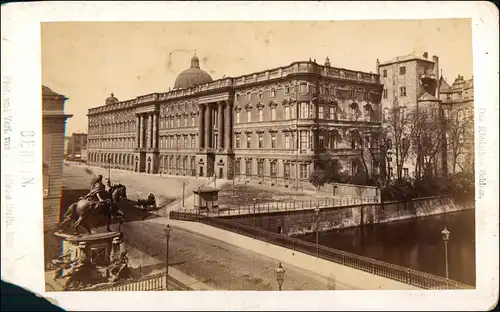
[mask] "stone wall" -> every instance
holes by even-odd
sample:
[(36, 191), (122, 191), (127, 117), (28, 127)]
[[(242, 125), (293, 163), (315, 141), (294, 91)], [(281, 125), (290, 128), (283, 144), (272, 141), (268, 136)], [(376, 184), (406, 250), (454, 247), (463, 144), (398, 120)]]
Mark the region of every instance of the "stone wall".
[(380, 193), (378, 187), (374, 186), (370, 186), (349, 184), (334, 183), (330, 183), (322, 186), (317, 192), (328, 194), (334, 196), (339, 196), (362, 197), (376, 197), (380, 199)]
[(259, 213), (242, 216), (230, 216), (222, 218), (228, 219), (249, 225), (259, 227), (275, 233), (282, 233), (293, 236), (309, 233), (316, 231), (316, 225), (322, 231), (360, 226), (361, 225), (383, 223), (432, 215), (469, 209), (474, 208), (468, 205), (455, 205), (452, 199), (448, 197), (431, 197), (415, 199), (407, 202), (389, 202), (372, 204), (352, 205), (339, 207), (323, 208), (319, 210), (319, 215), (312, 209), (293, 211), (282, 211), (266, 213)]

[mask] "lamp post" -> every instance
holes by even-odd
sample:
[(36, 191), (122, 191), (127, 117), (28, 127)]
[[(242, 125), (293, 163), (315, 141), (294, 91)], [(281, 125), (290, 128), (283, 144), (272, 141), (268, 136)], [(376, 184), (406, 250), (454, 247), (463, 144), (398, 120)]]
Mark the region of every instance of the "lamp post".
[(170, 226), (167, 223), (167, 225), (164, 229), (165, 236), (166, 240), (166, 255), (165, 259), (166, 263), (165, 282), (165, 289), (168, 290), (168, 286), (169, 268), (169, 242), (171, 230)]
[(111, 157), (112, 156), (108, 155), (108, 180), (110, 180), (110, 176), (111, 162)]
[(183, 182), (182, 187), (182, 206), (184, 209), (185, 205), (185, 184), (187, 183)]
[(319, 202), (317, 205), (317, 208), (314, 210), (316, 214), (316, 241), (317, 257), (319, 257), (319, 213), (320, 211), (319, 206)]
[(445, 270), (447, 280), (449, 278), (448, 259), (448, 242), (450, 238), (450, 231), (445, 227), (442, 232), (441, 231), (443, 241), (445, 246)]
[(281, 261), (278, 266), (275, 271), (276, 271), (276, 277), (279, 288), (279, 291), (281, 291), (285, 273), (286, 272), (284, 268), (282, 266)]
[(255, 229), (256, 221), (256, 198), (253, 198), (253, 226)]

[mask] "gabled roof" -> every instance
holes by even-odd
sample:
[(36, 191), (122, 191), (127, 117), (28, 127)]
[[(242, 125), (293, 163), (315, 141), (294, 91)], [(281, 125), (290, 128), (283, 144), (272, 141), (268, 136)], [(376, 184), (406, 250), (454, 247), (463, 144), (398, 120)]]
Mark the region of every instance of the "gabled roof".
[(418, 101), (439, 101), (439, 99), (438, 99), (432, 95), (426, 92), (424, 92), (418, 99)]
[(426, 61), (432, 63), (434, 63), (434, 61), (430, 59), (426, 58), (425, 58), (422, 56), (418, 56), (414, 54), (409, 54), (407, 55), (401, 56), (391, 59), (391, 60), (380, 63), (379, 66), (382, 66), (391, 64), (399, 62), (404, 62), (414, 60)]
[(439, 82), (439, 90), (440, 92), (444, 92), (448, 91), (451, 87), (450, 86), (443, 77), (444, 76), (441, 76)]

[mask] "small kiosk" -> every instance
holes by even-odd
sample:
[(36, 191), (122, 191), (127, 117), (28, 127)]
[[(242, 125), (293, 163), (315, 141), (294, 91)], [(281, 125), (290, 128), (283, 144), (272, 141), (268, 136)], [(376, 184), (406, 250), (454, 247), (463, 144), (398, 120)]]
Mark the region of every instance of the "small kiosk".
[(202, 213), (200, 212), (206, 211), (207, 213), (217, 211), (218, 209), (218, 197), (219, 189), (210, 187), (203, 187), (193, 190), (194, 195), (194, 208), (197, 213)]

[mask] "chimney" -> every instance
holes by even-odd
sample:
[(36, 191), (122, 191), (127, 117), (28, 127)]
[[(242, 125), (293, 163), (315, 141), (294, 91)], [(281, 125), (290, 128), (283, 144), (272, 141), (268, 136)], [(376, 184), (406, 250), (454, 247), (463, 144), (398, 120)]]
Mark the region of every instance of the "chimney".
[(377, 57), (376, 64), (376, 72), (379, 76), (380, 75), (379, 70), (380, 62), (378, 58)]
[(423, 55), (423, 57), (427, 59), (428, 57), (428, 52), (424, 52)]

